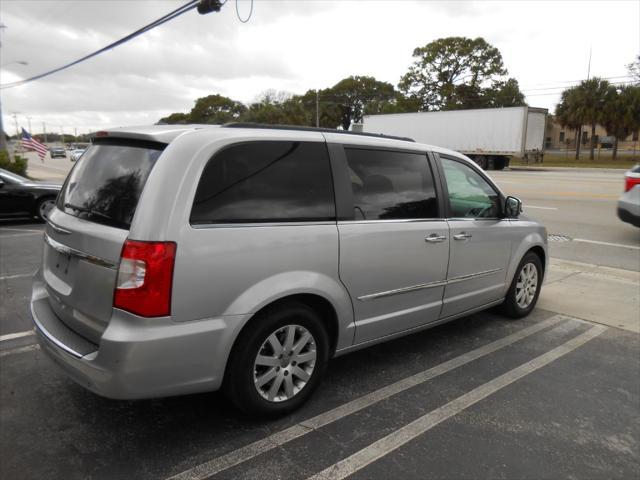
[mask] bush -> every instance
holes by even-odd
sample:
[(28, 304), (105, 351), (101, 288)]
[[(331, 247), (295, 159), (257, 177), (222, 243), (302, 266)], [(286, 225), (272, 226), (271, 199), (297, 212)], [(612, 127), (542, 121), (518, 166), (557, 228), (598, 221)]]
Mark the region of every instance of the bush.
[(27, 168), (27, 159), (18, 155), (14, 155), (14, 162), (11, 161), (7, 151), (0, 151), (0, 168), (17, 174), (22, 176), (26, 176)]

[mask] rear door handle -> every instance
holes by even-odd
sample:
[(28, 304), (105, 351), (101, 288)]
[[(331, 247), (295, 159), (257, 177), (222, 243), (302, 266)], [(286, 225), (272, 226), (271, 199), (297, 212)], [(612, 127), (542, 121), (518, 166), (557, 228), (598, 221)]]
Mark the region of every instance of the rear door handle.
[(441, 236), (436, 234), (432, 234), (426, 237), (425, 236), (425, 241), (431, 243), (437, 243), (445, 241), (448, 238), (445, 236)]
[(454, 239), (459, 241), (466, 240), (472, 237), (472, 235), (465, 232), (461, 232), (460, 234), (457, 234), (453, 236)]

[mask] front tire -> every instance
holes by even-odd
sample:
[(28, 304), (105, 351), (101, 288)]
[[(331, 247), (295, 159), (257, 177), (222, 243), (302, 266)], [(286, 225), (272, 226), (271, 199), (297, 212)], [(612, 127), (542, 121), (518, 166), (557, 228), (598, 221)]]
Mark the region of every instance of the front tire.
[(527, 315), (532, 311), (536, 304), (540, 293), (543, 277), (543, 270), (542, 263), (539, 256), (532, 252), (528, 252), (523, 258), (518, 266), (511, 285), (504, 301), (502, 305), (502, 309), (505, 314), (513, 318), (521, 318)]
[(253, 416), (272, 417), (284, 415), (300, 407), (311, 395), (320, 382), (325, 370), (329, 355), (329, 339), (322, 320), (316, 312), (304, 304), (297, 302), (288, 302), (287, 304), (268, 309), (256, 315), (238, 337), (228, 361), (223, 387), (224, 392), (234, 405), (242, 411)]

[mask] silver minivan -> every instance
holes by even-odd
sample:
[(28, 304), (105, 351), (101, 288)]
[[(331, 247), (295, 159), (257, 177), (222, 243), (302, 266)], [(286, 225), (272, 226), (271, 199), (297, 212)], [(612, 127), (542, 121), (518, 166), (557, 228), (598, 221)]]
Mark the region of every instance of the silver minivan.
[(484, 172), (462, 154), (404, 139), (307, 128), (230, 124), (219, 127), (191, 125), (115, 129), (98, 133), (91, 147), (73, 167), (47, 220), (43, 264), (34, 282), (30, 309), (42, 349), (75, 381), (97, 394), (116, 399), (140, 399), (222, 389), (239, 409), (256, 414), (283, 415), (304, 403), (318, 384), (330, 358), (495, 306), (511, 317), (525, 317), (535, 306), (548, 262), (546, 229), (523, 214), (520, 200), (505, 196)]

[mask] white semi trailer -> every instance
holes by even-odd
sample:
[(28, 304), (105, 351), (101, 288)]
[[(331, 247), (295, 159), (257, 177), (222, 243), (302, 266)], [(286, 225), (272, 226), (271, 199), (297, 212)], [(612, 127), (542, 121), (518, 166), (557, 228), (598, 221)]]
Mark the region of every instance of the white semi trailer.
[(548, 109), (528, 107), (527, 106), (490, 109), (456, 110), (446, 111), (372, 115), (364, 115), (362, 128), (364, 132), (384, 134), (411, 138), (418, 142), (448, 148), (467, 155), (485, 169), (502, 169), (507, 166), (512, 156), (531, 159), (535, 158), (541, 160), (544, 153), (546, 118), (548, 113)]

